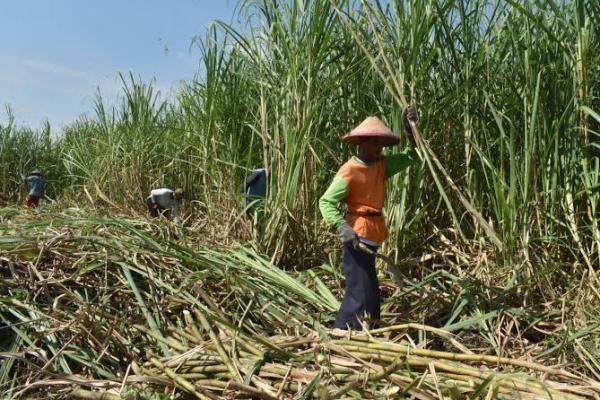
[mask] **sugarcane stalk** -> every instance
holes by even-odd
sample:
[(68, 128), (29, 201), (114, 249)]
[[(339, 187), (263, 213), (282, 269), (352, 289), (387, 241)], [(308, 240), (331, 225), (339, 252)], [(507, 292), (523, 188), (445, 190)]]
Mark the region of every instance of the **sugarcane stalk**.
[[(451, 364), (444, 361), (424, 358), (417, 356), (406, 355), (406, 364), (415, 367), (428, 368), (431, 364), (437, 370), (480, 378), (484, 380), (490, 377), (493, 372), (487, 373), (481, 371), (475, 368), (459, 364)], [(566, 399), (581, 399), (581, 397), (568, 394), (561, 391), (561, 388), (554, 388), (550, 382), (545, 385), (534, 381), (539, 387), (532, 386), (534, 382), (530, 383), (519, 380), (513, 377), (509, 377), (497, 381), (498, 385), (542, 395), (549, 393), (559, 394)], [(351, 353), (361, 357), (369, 358), (390, 363), (394, 361), (396, 357), (388, 355), (383, 352), (375, 351), (364, 348), (353, 348), (346, 347)]]
[(419, 130), (416, 126), (415, 122), (409, 119), (409, 123), (411, 127), (412, 132), (415, 136), (415, 142), (429, 165), (429, 166), (433, 174), (433, 166), (430, 161), (430, 159), (434, 161), (435, 164), (446, 180), (451, 189), (455, 192), (459, 200), (471, 215), (481, 224), (489, 238), (497, 247), (500, 252), (504, 249), (504, 245), (493, 228), (483, 217), (479, 211), (467, 200), (461, 191), (446, 171), (437, 157), (426, 141), (422, 137)]
[(176, 341), (167, 337), (164, 337), (145, 327), (140, 325), (134, 325), (134, 328), (150, 336), (159, 342), (165, 344), (169, 346), (175, 350), (182, 351), (182, 352), (187, 350), (187, 348)]
[[(225, 330), (229, 331), (231, 335), (236, 337), (239, 342), (249, 351), (255, 355), (259, 356), (262, 355), (262, 351), (258, 347), (251, 343), (249, 339), (246, 335), (239, 331), (231, 329), (227, 324), (218, 323), (218, 326)], [(192, 331), (193, 336), (197, 338), (197, 340), (200, 344), (205, 341), (202, 337), (201, 333), (198, 331), (197, 326), (191, 315), (188, 310), (184, 310), (183, 314), (187, 325)]]
[(251, 343), (247, 335), (242, 332), (238, 330), (232, 329), (228, 326), (224, 324), (218, 323), (216, 324), (223, 329), (228, 331), (232, 337), (235, 337), (238, 342), (242, 344), (244, 348), (245, 348), (251, 353), (256, 356), (261, 356), (263, 353), (263, 351), (255, 345)]
[(199, 331), (195, 322), (192, 317), (190, 312), (188, 310), (184, 310), (183, 313), (184, 319), (187, 325), (187, 326), (191, 331), (193, 335), (198, 341), (203, 343), (204, 339)]
[(239, 371), (230, 358), (226, 352), (220, 340), (213, 330), (206, 318), (202, 313), (196, 310), (196, 315), (200, 321), (204, 329), (208, 332), (211, 339), (223, 361), (229, 370), (232, 379), (242, 382), (243, 380)]
[(373, 375), (364, 374), (360, 374), (354, 379), (339, 390), (335, 392), (331, 395), (331, 398), (334, 399), (342, 396), (354, 388), (358, 386), (367, 379), (373, 381), (378, 381), (387, 377), (398, 369), (402, 367), (404, 363), (404, 359), (398, 359), (391, 364), (381, 372)]
[(234, 390), (238, 390), (244, 393), (252, 395), (252, 396), (267, 400), (278, 400), (278, 397), (272, 395), (263, 390), (257, 389), (239, 382), (232, 381), (228, 383), (227, 389)]
[(229, 371), (229, 368), (225, 365), (212, 365), (210, 366), (199, 366), (191, 368), (186, 370), (187, 371), (195, 373), (208, 373), (225, 372)]
[(164, 365), (171, 368), (177, 367), (183, 364), (187, 367), (190, 368), (197, 366), (217, 365), (222, 362), (218, 356), (217, 357), (209, 355), (202, 355), (207, 357), (206, 358), (180, 357), (174, 358), (170, 360), (163, 361)]
[(90, 391), (78, 388), (71, 391), (69, 395), (73, 397), (88, 400), (121, 400), (121, 396), (111, 393), (103, 391)]
[[(454, 374), (445, 372), (447, 373), (439, 374), (440, 378), (444, 379), (446, 383), (455, 383), (463, 387), (467, 390), (471, 391), (481, 385), (485, 382), (485, 380), (477, 377), (460, 375), (461, 374)], [(515, 393), (514, 388), (510, 389), (502, 385), (498, 385), (493, 389), (501, 393), (512, 395), (516, 394)], [(534, 394), (530, 393), (520, 392), (520, 396), (534, 396)]]
[(201, 400), (213, 400), (207, 396), (196, 391), (195, 386), (187, 380), (179, 376), (176, 372), (171, 369), (166, 367), (159, 361), (155, 358), (152, 358), (150, 361), (157, 367), (162, 370), (163, 370), (166, 376), (173, 380), (173, 382), (189, 393), (193, 395), (197, 398)]
[(185, 341), (193, 343), (197, 345), (201, 345), (205, 342), (199, 340), (193, 335), (184, 331), (177, 327), (170, 326), (166, 329), (170, 332), (171, 335), (175, 336), (177, 340), (181, 342), (185, 342)]
[[(406, 394), (409, 394), (415, 398), (421, 400), (435, 400), (434, 398), (427, 394), (424, 390), (417, 387), (409, 387), (415, 384), (418, 379), (410, 376), (400, 375), (398, 371), (397, 371), (390, 375), (390, 379), (396, 386), (405, 388)], [(344, 382), (349, 380), (353, 380), (362, 374), (354, 373), (350, 375), (344, 375), (334, 374), (333, 377), (338, 381)], [(409, 388), (407, 390), (406, 387), (408, 384)], [(361, 375), (365, 377), (365, 374)]]
[[(465, 354), (461, 354), (431, 350), (415, 348), (410, 347), (393, 343), (379, 343), (372, 341), (366, 343), (362, 342), (363, 347), (388, 352), (400, 352), (404, 354), (411, 354), (438, 359), (445, 359), (455, 361), (480, 362), (500, 365), (498, 364), (510, 365), (525, 368), (536, 371), (576, 379), (580, 379), (577, 376), (564, 370), (545, 366), (540, 364), (529, 362), (523, 360), (487, 355)], [(343, 345), (357, 345), (357, 341), (340, 340), (333, 343)]]
[[(389, 332), (400, 331), (411, 329), (430, 332), (448, 340), (449, 342), (464, 353), (471, 354), (473, 353), (471, 351), (455, 339), (453, 334), (445, 330), (425, 325), (414, 323), (409, 323), (405, 324), (399, 324), (381, 328), (373, 329), (368, 332), (372, 335), (375, 335)], [(359, 338), (355, 338), (356, 340), (360, 340)]]

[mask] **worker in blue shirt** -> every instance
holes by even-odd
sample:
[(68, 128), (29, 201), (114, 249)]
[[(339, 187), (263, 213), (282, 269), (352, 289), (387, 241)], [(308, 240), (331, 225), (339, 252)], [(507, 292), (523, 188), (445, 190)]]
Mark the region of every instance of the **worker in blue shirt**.
[(259, 206), (261, 201), (266, 197), (267, 183), (267, 170), (263, 167), (258, 169), (254, 169), (251, 174), (245, 180), (242, 186), (242, 191), (244, 198), (243, 206), (246, 208), (246, 212), (249, 214)]
[(45, 179), (40, 170), (34, 169), (27, 175), (21, 175), (22, 180), (28, 183), (29, 187), (29, 192), (25, 200), (25, 205), (29, 207), (37, 207), (41, 198), (44, 197), (45, 183)]
[(242, 206), (244, 208), (246, 215), (252, 220), (253, 235), (256, 240), (260, 240), (262, 237), (263, 226), (262, 222), (264, 214), (264, 200), (267, 194), (268, 178), (268, 170), (265, 168), (259, 168), (253, 170), (251, 174), (246, 178), (242, 184), (241, 191), (243, 195)]

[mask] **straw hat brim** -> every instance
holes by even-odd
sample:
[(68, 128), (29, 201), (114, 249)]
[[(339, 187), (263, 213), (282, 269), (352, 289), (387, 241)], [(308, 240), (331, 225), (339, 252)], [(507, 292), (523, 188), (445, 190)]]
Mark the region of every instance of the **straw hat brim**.
[(378, 139), (382, 143), (384, 147), (393, 146), (399, 144), (400, 140), (398, 136), (391, 133), (385, 132), (350, 132), (342, 138), (346, 143), (354, 145), (360, 145), (363, 141), (371, 139)]
[(359, 145), (366, 140), (372, 139), (376, 139), (384, 146), (392, 146), (398, 144), (400, 140), (398, 136), (393, 133), (389, 127), (378, 118), (374, 116), (369, 116), (343, 138), (344, 141), (350, 144)]

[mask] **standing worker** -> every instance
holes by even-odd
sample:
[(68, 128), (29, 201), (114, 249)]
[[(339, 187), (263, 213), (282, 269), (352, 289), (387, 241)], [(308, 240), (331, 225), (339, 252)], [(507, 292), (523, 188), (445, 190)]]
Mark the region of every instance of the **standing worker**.
[(254, 239), (258, 241), (262, 240), (263, 228), (264, 206), (264, 200), (267, 194), (268, 176), (269, 171), (265, 168), (253, 169), (252, 174), (245, 178), (242, 184), (241, 189), (243, 196), (243, 200), (242, 205), (245, 210), (246, 214), (250, 219), (252, 223), (252, 228)]
[[(329, 187), (319, 201), (320, 210), (327, 224), (336, 227), (343, 247), (342, 252), (345, 281), (345, 292), (340, 309), (331, 332), (332, 336), (342, 336), (349, 330), (361, 330), (360, 320), (366, 316), (373, 321), (380, 320), (380, 293), (375, 264), (375, 256), (357, 248), (360, 241), (375, 253), (389, 234), (382, 214), (385, 198), (385, 183), (387, 179), (411, 165), (417, 157), (415, 150), (415, 136), (420, 137), (420, 133), (412, 131), (411, 123), (416, 123), (416, 114), (413, 108), (409, 106), (403, 111), (403, 121), (406, 133), (411, 140), (412, 146), (401, 153), (390, 155), (382, 155), (383, 147), (397, 145), (401, 139), (376, 117), (369, 117), (343, 138), (346, 143), (358, 146), (358, 154), (341, 166)], [(346, 203), (347, 210), (345, 215), (336, 209), (340, 202)]]
[(246, 210), (247, 214), (251, 214), (253, 210), (259, 208), (260, 202), (266, 197), (267, 185), (267, 169), (264, 168), (253, 169), (252, 174), (245, 178), (241, 188), (244, 198), (243, 206)]
[(29, 187), (29, 192), (25, 200), (25, 205), (33, 208), (37, 207), (41, 198), (44, 197), (45, 181), (43, 174), (38, 170), (34, 168), (27, 176), (21, 175), (22, 180), (28, 183)]
[(180, 187), (174, 191), (167, 188), (161, 188), (159, 189), (155, 189), (151, 191), (149, 196), (146, 198), (145, 203), (152, 218), (157, 218), (166, 210), (171, 210), (175, 223), (178, 224), (182, 221), (180, 217), (181, 209), (180, 205), (184, 191)]

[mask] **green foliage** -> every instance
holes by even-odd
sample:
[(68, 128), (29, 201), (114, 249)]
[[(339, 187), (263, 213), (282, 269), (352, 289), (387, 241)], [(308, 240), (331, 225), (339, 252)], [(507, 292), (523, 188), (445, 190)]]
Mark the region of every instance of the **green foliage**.
[(7, 106), (6, 111), (7, 122), (3, 124), (0, 119), (0, 202), (5, 204), (9, 202), (24, 198), (28, 188), (21, 180), (20, 174), (27, 174), (34, 169), (40, 169), (45, 175), (50, 176), (47, 196), (53, 197), (59, 194), (65, 183), (62, 160), (55, 155), (61, 151), (61, 143), (51, 131), (50, 125), (47, 121), (39, 131), (26, 127), (16, 126), (11, 108)]
[(150, 392), (146, 393), (147, 392), (141, 392), (133, 386), (129, 385), (125, 385), (121, 393), (121, 398), (124, 400), (168, 400), (173, 397), (169, 394), (162, 394), (155, 391)]
[[(72, 123), (59, 137), (50, 136), (48, 126), (39, 132), (15, 127), (12, 118), (1, 128), (0, 179), (2, 202), (16, 201), (20, 192), (16, 172), (36, 165), (49, 170), (53, 195), (63, 193), (65, 198), (142, 207), (141, 200), (153, 186), (183, 186), (196, 211), (227, 234), (239, 220), (239, 184), (251, 168), (268, 165), (271, 169), (264, 237), (261, 244), (276, 260), (312, 263), (321, 258), (329, 241), (316, 204), (336, 171), (353, 150), (339, 141), (342, 135), (371, 113), (381, 116), (397, 133), (402, 131), (401, 109), (408, 102), (415, 104), (421, 115), (420, 127), (436, 157), (394, 178), (388, 186), (387, 212), (391, 235), (387, 244), (405, 254), (442, 231), (453, 240), (492, 243), (497, 234), (503, 251), (497, 255), (509, 265), (517, 254), (526, 254), (538, 242), (559, 246), (569, 242), (575, 259), (590, 267), (598, 258), (600, 235), (597, 218), (600, 167), (598, 135), (599, 38), (600, 8), (593, 2), (577, 1), (541, 3), (517, 0), (349, 1), (241, 1), (237, 10), (247, 25), (228, 25), (218, 21), (193, 41), (201, 50), (199, 72), (195, 80), (182, 84), (173, 99), (166, 101), (150, 83), (139, 82), (132, 75), (122, 76), (123, 96), (119, 103), (109, 107), (98, 92), (94, 114)], [(459, 200), (444, 177), (442, 166), (465, 198)]]

